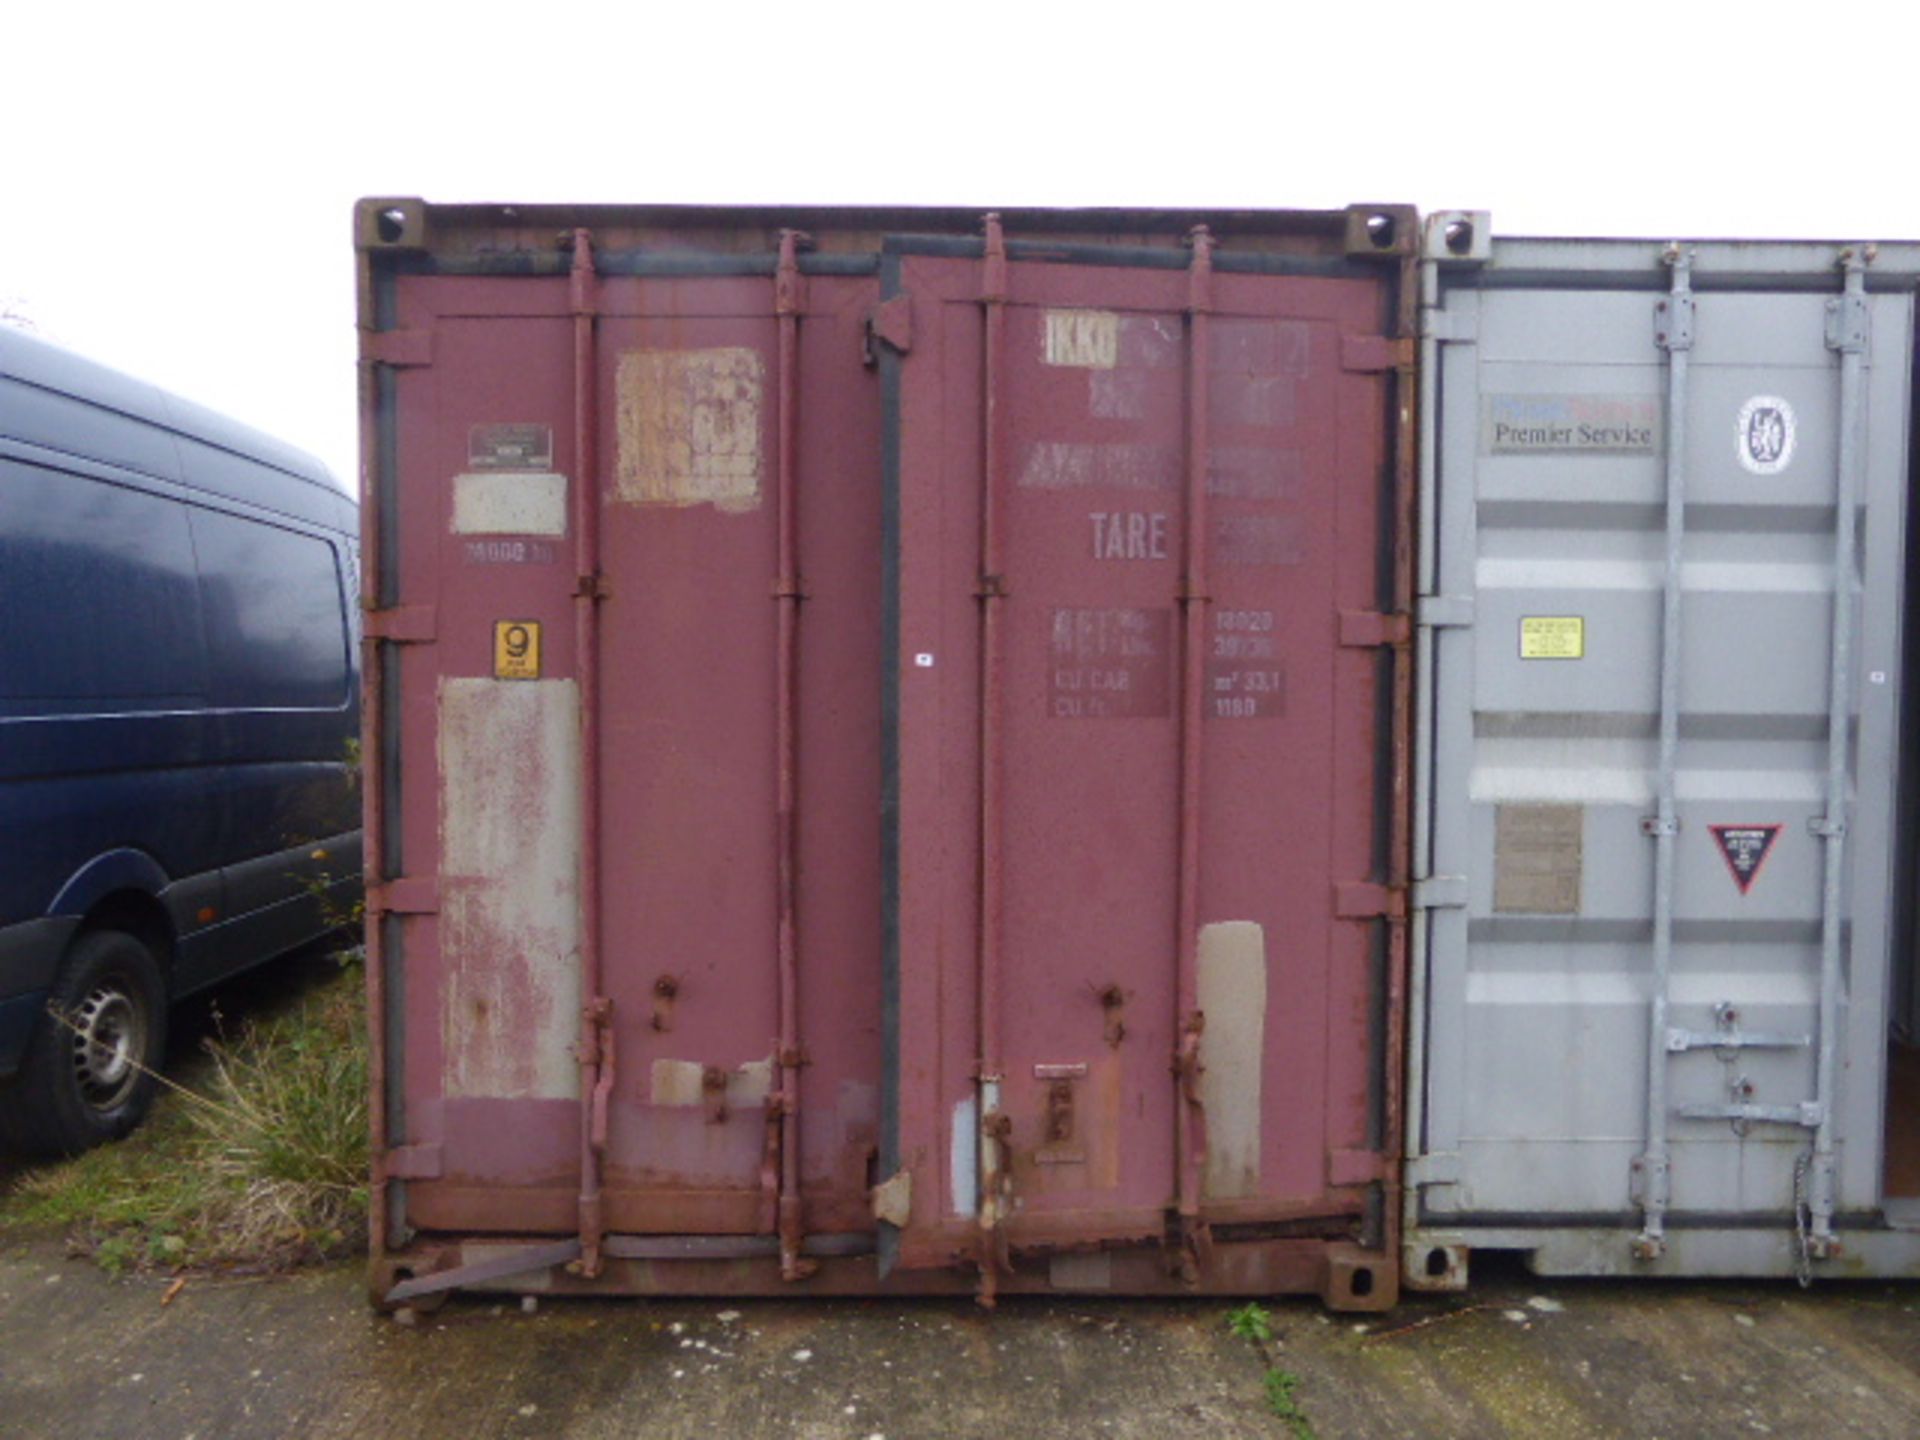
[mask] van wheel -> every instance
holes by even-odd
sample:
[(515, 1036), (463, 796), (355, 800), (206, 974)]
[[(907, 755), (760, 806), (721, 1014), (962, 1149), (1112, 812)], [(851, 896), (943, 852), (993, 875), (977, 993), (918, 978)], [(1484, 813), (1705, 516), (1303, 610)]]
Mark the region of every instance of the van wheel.
[(154, 1074), (164, 1055), (167, 1010), (164, 985), (155, 959), (145, 943), (124, 931), (102, 930), (83, 933), (73, 944), (59, 972), (19, 1073), (0, 1092), (0, 1135), (15, 1148), (35, 1154), (70, 1154), (122, 1137), (138, 1125), (151, 1106), (158, 1084)]

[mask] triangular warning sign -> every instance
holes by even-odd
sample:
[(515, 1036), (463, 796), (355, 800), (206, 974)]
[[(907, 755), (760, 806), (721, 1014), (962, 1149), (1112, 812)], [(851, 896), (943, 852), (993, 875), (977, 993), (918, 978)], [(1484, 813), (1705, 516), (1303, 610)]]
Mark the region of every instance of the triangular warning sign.
[(1750, 891), (1783, 826), (1780, 822), (1751, 825), (1709, 825), (1710, 830), (1743, 897)]

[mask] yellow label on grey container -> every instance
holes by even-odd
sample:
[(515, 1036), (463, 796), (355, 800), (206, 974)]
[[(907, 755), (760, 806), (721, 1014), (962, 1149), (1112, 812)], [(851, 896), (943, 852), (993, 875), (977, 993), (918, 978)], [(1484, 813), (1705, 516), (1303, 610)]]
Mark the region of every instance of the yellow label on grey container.
[(541, 623), (536, 621), (496, 621), (494, 637), (494, 678), (514, 680), (538, 679), (541, 672)]
[(1527, 660), (1553, 660), (1580, 659), (1584, 657), (1584, 618), (1577, 616), (1526, 616), (1520, 620), (1520, 658)]

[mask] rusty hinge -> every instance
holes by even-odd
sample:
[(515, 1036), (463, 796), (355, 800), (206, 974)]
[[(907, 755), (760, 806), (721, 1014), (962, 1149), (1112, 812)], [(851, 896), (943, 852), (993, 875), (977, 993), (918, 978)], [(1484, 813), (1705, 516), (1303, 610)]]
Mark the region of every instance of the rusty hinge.
[(1405, 645), (1410, 641), (1412, 629), (1411, 617), (1404, 613), (1388, 613), (1368, 611), (1342, 611), (1339, 615), (1338, 644), (1343, 647), (1362, 648)]
[(441, 1178), (443, 1172), (443, 1147), (437, 1142), (396, 1147), (386, 1151), (384, 1171), (387, 1179), (422, 1180)]
[(366, 897), (366, 908), (370, 914), (396, 913), (403, 914), (435, 914), (440, 909), (437, 877), (396, 877), (369, 887)]
[(904, 292), (879, 303), (870, 313), (867, 326), (868, 364), (874, 361), (873, 342), (878, 341), (885, 344), (896, 353), (904, 355), (910, 351), (912, 343), (912, 309), (909, 295)]
[(1349, 335), (1341, 336), (1341, 367), (1343, 371), (1358, 373), (1375, 373), (1412, 367), (1415, 362), (1416, 342), (1412, 339), (1370, 335)]
[(1382, 918), (1401, 919), (1407, 914), (1405, 891), (1370, 881), (1337, 883), (1335, 888), (1336, 918), (1348, 920), (1362, 920)]
[(437, 619), (436, 607), (430, 604), (408, 605), (365, 611), (363, 615), (363, 631), (366, 637), (397, 644), (430, 643), (436, 639)]
[(433, 335), (432, 331), (399, 329), (386, 331), (361, 331), (360, 355), (363, 362), (384, 365), (395, 368), (426, 367), (433, 363)]

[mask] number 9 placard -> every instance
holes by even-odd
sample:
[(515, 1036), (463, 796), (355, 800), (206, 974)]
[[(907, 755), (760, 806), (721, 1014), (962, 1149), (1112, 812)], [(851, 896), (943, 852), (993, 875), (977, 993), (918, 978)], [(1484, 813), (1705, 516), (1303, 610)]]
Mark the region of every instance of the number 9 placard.
[(539, 678), (541, 666), (541, 623), (536, 621), (501, 620), (494, 624), (494, 675), (496, 679), (518, 680)]

